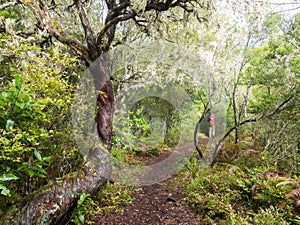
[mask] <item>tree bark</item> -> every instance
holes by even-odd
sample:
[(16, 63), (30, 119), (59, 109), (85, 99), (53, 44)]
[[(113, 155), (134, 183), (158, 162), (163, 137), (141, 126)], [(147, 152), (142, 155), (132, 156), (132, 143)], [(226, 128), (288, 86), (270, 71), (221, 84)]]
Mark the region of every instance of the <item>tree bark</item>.
[(97, 130), (100, 137), (103, 140), (109, 150), (112, 146), (112, 141), (111, 143), (112, 138), (113, 118), (114, 97), (112, 85), (110, 80), (107, 80), (98, 95), (97, 100), (97, 114), (96, 118), (97, 124)]
[(94, 83), (94, 87), (96, 92), (95, 94), (97, 97), (97, 112), (95, 120), (96, 120), (98, 134), (101, 140), (105, 143), (108, 150), (110, 150), (112, 145), (111, 140), (112, 138), (113, 120), (114, 96), (112, 84), (110, 80), (111, 68), (111, 62), (109, 53), (105, 53), (93, 61), (93, 63), (89, 65), (89, 71), (93, 77)]
[(106, 180), (96, 169), (89, 166), (85, 166), (84, 171), (70, 174), (62, 178), (59, 178), (33, 193), (21, 202), (12, 206), (1, 219), (1, 225), (18, 225), (41, 224), (45, 225), (56, 224), (64, 224), (69, 219), (70, 211), (76, 207), (76, 203), (82, 193), (94, 193), (100, 189), (105, 184)]

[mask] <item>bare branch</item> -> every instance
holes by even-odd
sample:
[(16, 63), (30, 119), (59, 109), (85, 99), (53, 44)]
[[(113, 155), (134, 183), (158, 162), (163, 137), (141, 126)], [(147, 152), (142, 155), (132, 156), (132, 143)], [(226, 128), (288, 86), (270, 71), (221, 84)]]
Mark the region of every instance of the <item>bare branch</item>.
[(125, 21), (135, 17), (136, 15), (135, 11), (130, 13), (122, 15), (120, 15), (111, 20), (107, 22), (105, 26), (100, 32), (97, 39), (97, 44), (100, 45), (101, 45), (101, 42), (104, 36), (111, 27), (116, 25), (118, 23), (122, 21)]
[(216, 162), (216, 157), (222, 144), (224, 141), (236, 128), (249, 123), (254, 123), (258, 121), (262, 120), (266, 118), (269, 118), (283, 111), (283, 107), (292, 100), (295, 96), (294, 94), (291, 94), (288, 98), (284, 100), (281, 104), (276, 107), (276, 109), (270, 113), (266, 115), (261, 115), (260, 117), (249, 119), (243, 120), (245, 121), (240, 122), (235, 126), (230, 128), (223, 136), (218, 142), (214, 150), (214, 159), (211, 164), (212, 167)]
[(116, 5), (116, 1), (114, 0), (105, 0), (107, 6), (109, 10), (112, 10), (115, 5)]
[(274, 2), (270, 2), (271, 5), (292, 5), (299, 4), (299, 2), (280, 2), (282, 3)]
[(277, 14), (281, 13), (288, 12), (292, 11), (297, 10), (300, 8), (300, 6), (297, 7), (288, 9), (282, 10), (272, 13), (273, 14)]
[(0, 10), (3, 10), (9, 7), (19, 4), (20, 3), (16, 0), (11, 2), (10, 2), (0, 5)]

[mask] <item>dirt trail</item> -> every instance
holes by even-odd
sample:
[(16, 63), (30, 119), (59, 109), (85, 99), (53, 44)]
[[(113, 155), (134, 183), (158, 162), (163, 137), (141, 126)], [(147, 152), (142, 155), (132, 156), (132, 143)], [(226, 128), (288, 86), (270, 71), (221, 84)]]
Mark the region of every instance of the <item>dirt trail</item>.
[[(133, 191), (132, 195), (133, 201), (132, 205), (122, 206), (123, 213), (113, 213), (101, 215), (94, 218), (93, 223), (95, 225), (165, 225), (163, 224), (172, 225), (204, 225), (208, 223), (201, 222), (201, 216), (196, 213), (189, 207), (185, 199), (185, 192), (180, 180), (177, 180), (176, 175), (168, 180), (148, 186), (136, 187)], [(172, 152), (164, 152), (156, 157), (148, 157), (146, 156), (141, 159), (146, 165), (153, 164), (162, 160), (169, 156)], [(199, 144), (205, 145), (208, 141), (207, 137), (203, 139), (199, 139)]]
[(154, 225), (166, 224), (175, 225), (191, 225), (202, 224), (200, 216), (195, 213), (186, 203), (183, 187), (173, 178), (169, 179), (169, 180), (149, 186), (140, 187), (134, 190), (132, 196), (134, 200), (132, 205), (122, 206), (123, 214), (117, 213), (105, 214), (95, 218), (93, 224), (130, 225), (143, 225), (141, 224)]

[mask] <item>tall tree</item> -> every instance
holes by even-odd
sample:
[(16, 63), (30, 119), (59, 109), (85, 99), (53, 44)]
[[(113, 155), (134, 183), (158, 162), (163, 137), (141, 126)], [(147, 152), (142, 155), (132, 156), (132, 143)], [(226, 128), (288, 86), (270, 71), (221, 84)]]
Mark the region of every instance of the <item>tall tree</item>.
[[(32, 29), (24, 31), (24, 26), (19, 26), (13, 34), (29, 40), (34, 36), (34, 40), (42, 38), (41, 45), (48, 44), (54, 39), (68, 47), (85, 62), (94, 78), (97, 97), (97, 114), (96, 118), (98, 134), (107, 147), (111, 149), (112, 126), (114, 99), (114, 95), (108, 69), (97, 59), (108, 51), (113, 45), (118, 29), (118, 25), (127, 21), (132, 21), (139, 27), (146, 31), (150, 28), (151, 24), (167, 11), (178, 10), (194, 16), (201, 22), (206, 15), (202, 13), (211, 11), (212, 5), (210, 0), (116, 0), (92, 1), (74, 0), (70, 1), (62, 0), (22, 0), (18, 1), (1, 1), (0, 10), (9, 10), (21, 12), (20, 21)], [(97, 169), (86, 166), (83, 173), (73, 174), (59, 179), (43, 188), (28, 201), (16, 205), (7, 213), (6, 217), (2, 220), (4, 224), (49, 224), (61, 222), (65, 214), (73, 205), (80, 194), (97, 190), (106, 181)], [(1, 32), (8, 32), (5, 19), (1, 27)], [(104, 169), (101, 165), (99, 170)]]
[[(150, 23), (156, 19), (146, 16), (148, 12), (158, 14), (176, 7), (199, 16), (197, 12), (199, 8), (209, 9), (211, 6), (210, 1), (189, 0), (145, 1), (135, 1), (125, 0), (121, 1), (111, 0), (106, 0), (102, 13), (107, 15), (106, 16), (103, 26), (100, 30), (94, 30), (89, 17), (87, 6), (89, 5), (89, 1), (74, 0), (71, 5), (67, 6), (67, 9), (77, 11), (78, 18), (80, 19), (81, 27), (84, 33), (84, 41), (72, 35), (69, 35), (70, 31), (64, 30), (64, 24), (59, 24), (55, 14), (55, 9), (61, 7), (62, 3), (57, 3), (54, 1), (38, 0), (40, 1), (21, 1), (21, 4), (29, 8), (34, 15), (37, 21), (37, 28), (56, 38), (57, 40), (73, 49), (85, 62), (87, 66), (91, 66), (91, 72), (96, 82), (96, 90), (99, 94), (97, 98), (98, 113), (97, 116), (97, 126), (99, 135), (109, 149), (111, 147), (112, 127), (112, 111), (114, 103), (114, 96), (112, 86), (108, 72), (103, 70), (103, 65), (95, 64), (91, 64), (98, 58), (110, 49), (115, 37), (117, 26), (121, 21), (133, 20), (140, 26)], [(96, 23), (101, 21), (92, 21)]]

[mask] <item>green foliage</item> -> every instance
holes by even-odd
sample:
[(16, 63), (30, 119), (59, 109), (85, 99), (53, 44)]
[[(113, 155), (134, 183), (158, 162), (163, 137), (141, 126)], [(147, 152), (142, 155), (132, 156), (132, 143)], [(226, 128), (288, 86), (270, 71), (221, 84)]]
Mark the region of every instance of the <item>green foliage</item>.
[[(295, 90), (299, 89), (299, 50), (296, 45), (299, 45), (299, 40), (292, 34), (299, 32), (300, 27), (297, 19), (299, 15), (289, 21), (283, 21), (278, 15), (274, 15), (267, 18), (266, 23), (268, 25), (269, 33), (268, 41), (256, 47), (251, 50), (251, 58), (248, 65), (245, 69), (242, 75), (241, 84), (251, 87), (251, 91), (253, 96), (250, 101), (249, 107), (249, 111), (253, 113), (264, 113), (275, 109), (283, 102), (291, 96), (295, 94)], [(282, 28), (285, 26), (289, 28)]]
[[(38, 151), (39, 145), (39, 141), (45, 140), (48, 136), (46, 130), (40, 127), (36, 127), (32, 125), (34, 122), (43, 121), (45, 117), (45, 114), (39, 104), (32, 103), (32, 98), (33, 94), (28, 93), (21, 77), (17, 75), (13, 82), (10, 83), (6, 92), (2, 92), (0, 96), (0, 134), (1, 132), (0, 142), (1, 154), (0, 159), (2, 163), (0, 168), (2, 173), (8, 170), (11, 170), (20, 177), (19, 181), (26, 183), (26, 179), (24, 179), (24, 174), (26, 174), (30, 177), (37, 177), (46, 178), (47, 173), (43, 167), (45, 165), (50, 161), (50, 157), (42, 157)], [(34, 154), (35, 158), (32, 157)]]
[(143, 115), (141, 109), (137, 109), (137, 110), (129, 112), (129, 121), (128, 119), (129, 128), (136, 137), (137, 138), (141, 139), (149, 137), (151, 133), (150, 128), (149, 120)]
[(17, 177), (13, 174), (9, 173), (11, 174), (4, 174), (1, 176), (0, 177), (0, 186), (1, 194), (5, 196), (10, 196), (10, 190), (5, 186), (5, 182), (8, 181), (15, 180), (19, 178)]
[(3, 17), (6, 19), (11, 19), (20, 20), (21, 18), (21, 12), (16, 8), (18, 7), (13, 7), (15, 8), (8, 8), (4, 10), (1, 10), (0, 13), (0, 18)]
[(122, 212), (122, 211), (119, 206), (123, 206), (132, 204), (133, 199), (132, 198), (130, 194), (131, 194), (131, 188), (127, 186), (122, 185), (118, 183), (112, 183), (108, 182), (104, 188), (99, 192), (98, 196), (96, 196), (96, 199), (98, 199), (99, 203), (102, 212), (107, 212), (109, 213), (113, 211), (116, 212)]
[[(252, 117), (260, 118), (251, 129), (248, 129), (254, 139), (259, 140), (259, 149), (264, 151), (264, 160), (259, 161), (264, 165), (272, 166), (281, 171), (289, 172), (299, 175), (299, 159), (297, 151), (299, 144), (299, 127), (300, 123), (299, 98), (299, 70), (300, 66), (299, 55), (299, 38), (295, 36), (299, 31), (299, 14), (288, 20), (284, 20), (277, 15), (267, 18), (266, 25), (268, 25), (268, 37), (266, 41), (255, 47), (248, 52), (250, 59), (249, 63), (245, 68), (241, 76), (240, 85), (246, 85), (250, 92), (247, 108), (247, 113)], [(250, 162), (247, 158), (245, 163)]]
[(264, 111), (272, 110), (288, 97), (293, 92), (295, 85), (295, 73), (290, 73), (300, 66), (296, 62), (298, 57), (294, 55), (295, 47), (289, 43), (283, 43), (278, 40), (274, 40), (253, 50), (253, 55), (250, 61), (250, 66), (246, 69), (242, 83), (249, 86), (252, 86), (253, 99), (250, 100), (249, 109), (252, 113), (258, 113)]
[[(246, 113), (259, 117), (275, 112), (273, 116), (257, 124), (252, 130), (255, 137), (260, 139), (260, 147), (265, 150), (255, 157), (245, 156), (234, 160), (236, 166), (219, 164), (214, 168), (202, 171), (194, 159), (189, 165), (189, 178), (187, 182), (187, 199), (194, 209), (203, 215), (205, 221), (222, 224), (286, 224), (290, 221), (299, 222), (299, 217), (292, 218), (291, 212), (294, 208), (282, 197), (292, 189), (294, 185), (285, 185), (292, 180), (299, 182), (299, 157), (295, 147), (299, 142), (299, 97), (300, 89), (299, 70), (300, 66), (299, 53), (299, 13), (292, 21), (284, 21), (279, 16), (269, 17), (263, 25), (267, 38), (256, 43), (255, 48), (245, 51), (250, 60), (239, 82), (250, 93)], [(69, 113), (78, 70), (77, 60), (71, 57), (63, 47), (56, 45), (41, 49), (39, 46), (25, 42), (25, 38), (13, 38), (6, 34), (0, 33), (0, 71), (1, 75), (0, 112), (0, 203), (1, 209), (30, 193), (44, 183), (46, 179), (62, 175), (76, 168), (80, 162), (78, 152), (72, 137)], [(223, 34), (200, 28), (194, 23), (182, 23), (178, 21), (186, 21), (187, 14), (176, 8), (154, 17), (155, 25), (153, 30), (146, 25), (146, 32), (155, 33), (172, 41), (184, 43), (196, 52), (201, 52), (217, 69), (212, 73), (220, 75), (216, 80), (216, 88), (227, 83), (227, 77), (221, 75), (235, 73), (237, 66), (234, 61), (241, 57), (240, 43), (237, 38), (243, 39), (245, 34), (236, 34), (238, 27), (231, 28), (227, 24)], [(188, 137), (189, 125), (179, 123), (181, 119), (172, 105), (157, 98), (147, 98), (137, 104), (123, 122), (128, 125), (115, 131), (122, 134), (114, 137), (113, 156), (122, 161), (128, 152), (141, 152), (143, 141), (150, 145), (163, 142), (154, 148), (157, 153), (166, 145), (170, 147), (177, 146), (180, 136)], [(98, 196), (102, 208), (100, 209), (89, 194), (81, 194), (71, 221), (76, 224), (88, 223), (88, 218), (93, 212), (118, 210), (118, 205), (131, 204), (130, 190), (118, 184), (108, 184)], [(169, 78), (184, 87), (195, 103), (199, 112), (203, 110), (203, 103), (208, 101), (207, 97), (188, 75), (189, 71), (182, 69), (174, 68), (172, 63), (150, 65), (149, 58), (145, 56), (146, 62), (130, 75), (141, 74), (146, 78), (156, 78), (163, 83)], [(28, 15), (28, 11), (22, 7), (16, 6), (0, 11), (0, 20), (6, 19), (4, 30), (9, 29), (7, 33), (26, 30), (23, 18)], [(67, 33), (80, 40), (84, 40), (83, 33), (76, 24), (79, 18), (70, 10), (65, 10), (61, 7), (55, 7), (54, 15), (67, 15), (68, 20), (63, 16), (58, 16), (52, 21), (59, 30), (63, 21), (66, 28), (72, 27)], [(144, 12), (147, 1), (131, 1), (131, 8), (151, 22), (151, 13)], [(122, 39), (122, 34), (134, 33), (131, 38), (136, 39), (137, 30), (129, 23), (122, 26), (117, 35)], [(246, 151), (249, 145), (238, 144), (225, 146), (235, 154)], [(155, 129), (163, 125), (155, 118), (163, 118), (166, 124), (165, 138), (161, 140), (160, 129)], [(97, 12), (92, 17), (92, 28), (102, 28)], [(255, 13), (240, 16), (250, 22), (261, 15)], [(200, 61), (186, 58), (189, 62), (188, 66), (198, 68)], [(228, 109), (228, 124), (234, 124), (233, 117), (234, 112)], [(120, 69), (119, 74), (122, 84), (127, 83), (123, 80), (126, 69)], [(258, 27), (256, 23), (248, 30), (251, 34), (257, 31)], [(90, 13), (96, 12), (91, 3), (85, 2), (91, 6)], [(290, 172), (294, 177), (278, 172), (279, 171)], [(241, 4), (235, 7), (239, 10), (246, 5)], [(276, 108), (287, 101), (283, 108)], [(283, 205), (285, 210), (280, 209), (277, 205)], [(136, 83), (135, 76), (130, 76)], [(214, 29), (220, 28), (218, 23)], [(206, 43), (199, 48), (201, 42)], [(238, 112), (241, 118), (243, 112)], [(230, 86), (223, 88), (230, 90)]]
[(98, 206), (91, 197), (91, 195), (89, 194), (81, 194), (77, 202), (76, 208), (73, 213), (70, 221), (68, 224), (73, 224), (77, 225), (90, 224), (89, 219), (91, 216), (95, 216), (95, 215), (98, 211), (98, 214), (100, 209)]
[(290, 213), (289, 211), (281, 210), (273, 206), (268, 207), (270, 208), (264, 209), (259, 209), (257, 213), (253, 212), (248, 212), (246, 216), (245, 216), (240, 213), (232, 214), (231, 213), (228, 221), (219, 223), (219, 224), (224, 225), (233, 225), (237, 224), (244, 225), (249, 225), (256, 224), (267, 225), (271, 224), (278, 225), (285, 225), (292, 224), (287, 220), (285, 218), (291, 217)]
[(91, 219), (97, 215), (101, 216), (101, 214), (105, 213), (118, 212), (122, 213), (121, 206), (132, 204), (132, 199), (130, 195), (131, 193), (131, 189), (118, 183), (112, 183), (108, 182), (106, 185), (99, 193), (92, 197), (90, 194), (81, 194), (77, 202), (76, 208), (72, 214), (70, 222), (68, 224), (82, 225), (85, 224), (92, 224)]
[[(279, 221), (275, 224), (285, 224), (292, 219), (293, 206), (283, 197), (292, 190), (299, 181), (297, 177), (294, 178), (288, 177), (288, 174), (279, 172), (270, 168), (263, 167), (243, 168), (234, 165), (224, 164), (218, 164), (213, 168), (201, 169), (195, 160), (192, 160), (188, 166), (188, 172), (189, 176), (187, 180), (186, 191), (187, 189), (187, 199), (189, 203), (200, 215), (203, 215), (203, 220), (209, 222), (220, 222), (220, 224), (253, 224), (253, 222), (259, 224), (266, 224), (261, 222), (266, 214), (271, 213), (270, 217), (270, 221)], [(280, 209), (285, 207), (287, 210)], [(281, 205), (281, 208), (277, 207)]]
[(14, 124), (17, 123), (16, 126), (23, 122), (32, 122), (39, 117), (43, 116), (44, 114), (41, 109), (34, 111), (33, 107), (37, 108), (38, 105), (31, 103), (31, 99), (32, 93), (27, 93), (23, 90), (27, 87), (21, 83), (23, 83), (22, 78), (18, 75), (15, 79), (9, 86), (7, 92), (2, 92), (0, 96), (0, 105), (1, 109), (0, 124), (0, 129), (7, 132), (13, 129)]
[(0, 181), (0, 185), (2, 192), (0, 209), (4, 208), (8, 205), (32, 192), (42, 185), (46, 183), (47, 179), (63, 175), (72, 170), (74, 165), (78, 164), (78, 151), (72, 138), (72, 133), (69, 116), (69, 110), (73, 97), (74, 84), (72, 82), (77, 78), (74, 69), (78, 69), (77, 60), (59, 52), (56, 48), (53, 48), (43, 51), (37, 46), (22, 42), (16, 38), (12, 44), (12, 37), (1, 34), (0, 41), (2, 57), (0, 59), (0, 63), (6, 65), (4, 69), (0, 68), (0, 72), (4, 74), (2, 78), (0, 98), (0, 174), (1, 178), (9, 175), (12, 179), (4, 181)]
[(126, 153), (133, 153), (133, 155), (156, 155), (160, 153), (162, 149), (173, 147), (178, 143), (181, 130), (178, 112), (175, 111), (173, 106), (165, 100), (155, 97), (148, 97), (136, 103), (129, 113), (128, 117), (118, 122), (118, 126), (114, 127), (116, 134), (113, 138), (114, 148), (112, 152), (113, 156), (120, 160), (124, 160), (126, 157)]

